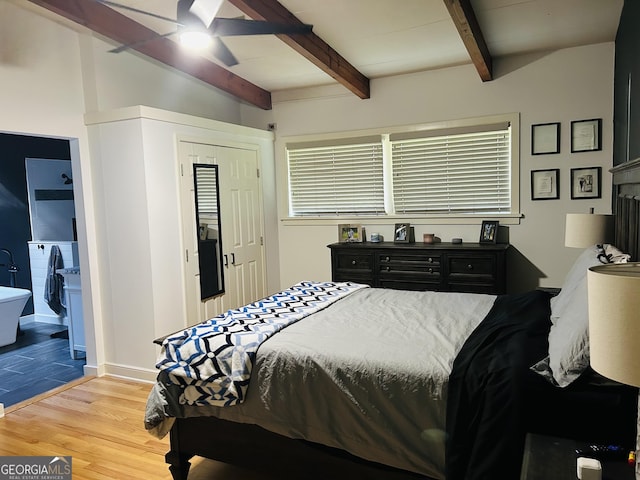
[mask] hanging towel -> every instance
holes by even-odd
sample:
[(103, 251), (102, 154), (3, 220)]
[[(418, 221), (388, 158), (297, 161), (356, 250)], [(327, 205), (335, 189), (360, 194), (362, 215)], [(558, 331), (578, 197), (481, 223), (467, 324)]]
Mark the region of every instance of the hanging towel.
[(64, 277), (56, 271), (64, 267), (62, 255), (58, 245), (53, 245), (50, 250), (44, 296), (46, 302), (55, 313), (62, 316), (66, 316), (66, 310), (62, 302), (64, 285)]

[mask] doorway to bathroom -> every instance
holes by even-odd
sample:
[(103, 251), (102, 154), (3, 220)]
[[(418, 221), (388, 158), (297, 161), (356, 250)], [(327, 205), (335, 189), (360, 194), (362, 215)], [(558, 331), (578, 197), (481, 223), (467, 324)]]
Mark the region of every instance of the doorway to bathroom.
[[(51, 179), (53, 187), (35, 184), (41, 201), (39, 212), (55, 231), (60, 224), (46, 211), (60, 201), (69, 210), (69, 198), (73, 199), (70, 140), (4, 133), (0, 133), (0, 149), (2, 156), (0, 163), (0, 216), (2, 223), (0, 230), (0, 249), (7, 250), (0, 255), (0, 285), (30, 290), (32, 294), (21, 315), (19, 332), (14, 343), (0, 347), (0, 402), (6, 407), (22, 401), (83, 376), (84, 359), (80, 353), (70, 349), (69, 335), (66, 317), (51, 311), (51, 318), (41, 317), (37, 311), (39, 303), (45, 303), (45, 290), (42, 279), (48, 274), (47, 267), (50, 251), (46, 252), (43, 266), (32, 269), (30, 248), (44, 257), (44, 242), (36, 243), (31, 223), (34, 210), (30, 211), (28, 178), (26, 164), (26, 158), (49, 159), (57, 164), (60, 170)], [(67, 231), (74, 232), (65, 237), (69, 244), (73, 244), (75, 223), (70, 221)], [(34, 166), (36, 174), (43, 173), (44, 164)], [(62, 292), (58, 292), (63, 306), (66, 301)]]

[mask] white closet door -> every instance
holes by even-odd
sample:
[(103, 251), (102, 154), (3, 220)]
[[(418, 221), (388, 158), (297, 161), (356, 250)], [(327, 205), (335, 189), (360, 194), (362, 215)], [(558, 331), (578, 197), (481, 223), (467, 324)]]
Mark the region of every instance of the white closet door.
[[(266, 296), (265, 285), (263, 234), (262, 195), (258, 171), (257, 151), (192, 142), (180, 141), (178, 151), (180, 160), (181, 204), (185, 270), (185, 287), (187, 291), (187, 325), (193, 325), (223, 312)], [(222, 227), (223, 269), (225, 289), (225, 294), (202, 301), (200, 293), (198, 254), (198, 241), (196, 223), (193, 163), (208, 164), (217, 164), (219, 169), (219, 186)]]
[(217, 164), (219, 165), (221, 198), (220, 203), (222, 223), (222, 237), (225, 266), (225, 294), (223, 301), (225, 308), (236, 308), (266, 296), (265, 283), (262, 208), (257, 151), (218, 146), (217, 151)]

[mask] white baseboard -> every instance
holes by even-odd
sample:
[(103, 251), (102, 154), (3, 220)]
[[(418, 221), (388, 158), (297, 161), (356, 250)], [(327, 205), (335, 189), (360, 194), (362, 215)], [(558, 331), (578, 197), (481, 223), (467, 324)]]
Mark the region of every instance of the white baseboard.
[(33, 314), (28, 314), (30, 315), (25, 315), (20, 317), (19, 322), (20, 325), (23, 326), (35, 323), (35, 315)]
[(62, 326), (67, 326), (68, 322), (66, 317), (63, 317), (45, 314), (39, 314), (37, 313), (33, 315), (33, 321), (37, 322), (57, 325)]
[[(105, 364), (102, 372), (103, 375), (107, 375), (146, 382), (150, 383), (154, 383), (158, 374), (158, 370), (154, 369), (145, 369), (125, 365), (111, 364)], [(88, 368), (85, 365), (85, 374)]]

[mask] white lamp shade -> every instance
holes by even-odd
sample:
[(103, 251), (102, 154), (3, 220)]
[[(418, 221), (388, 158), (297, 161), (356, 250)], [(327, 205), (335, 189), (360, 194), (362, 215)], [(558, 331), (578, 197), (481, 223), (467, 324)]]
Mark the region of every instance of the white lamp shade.
[(640, 263), (624, 263), (603, 265), (590, 268), (588, 272), (588, 294), (590, 361), (593, 369), (604, 376), (622, 383), (640, 387)]
[(613, 230), (613, 216), (601, 214), (572, 214), (570, 213), (566, 215), (565, 237), (565, 247), (584, 248), (597, 244), (610, 243)]

